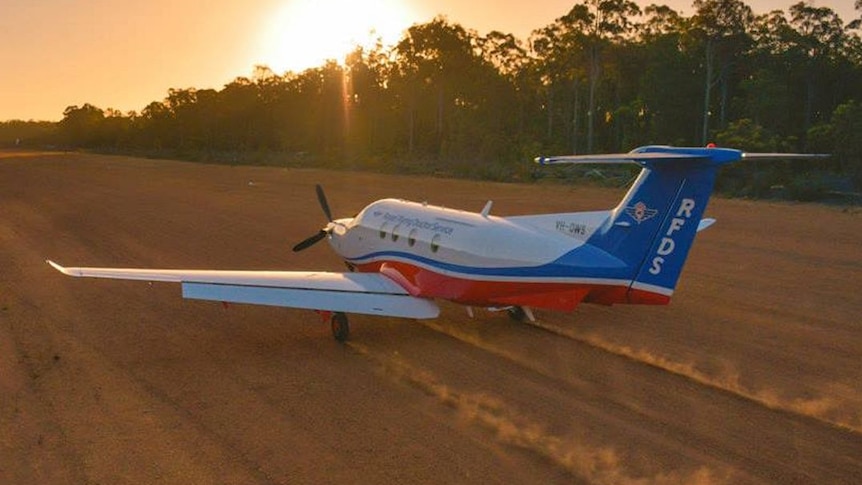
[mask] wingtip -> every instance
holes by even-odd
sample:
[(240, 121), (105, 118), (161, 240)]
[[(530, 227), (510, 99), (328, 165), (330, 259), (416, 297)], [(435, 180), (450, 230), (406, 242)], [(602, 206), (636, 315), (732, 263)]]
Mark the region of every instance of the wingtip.
[(56, 270), (64, 274), (68, 275), (72, 275), (67, 269), (55, 262), (51, 260), (46, 260), (47, 263)]
[(824, 153), (779, 153), (743, 152), (741, 156), (744, 159), (784, 160), (801, 159), (811, 159), (830, 158), (832, 154)]

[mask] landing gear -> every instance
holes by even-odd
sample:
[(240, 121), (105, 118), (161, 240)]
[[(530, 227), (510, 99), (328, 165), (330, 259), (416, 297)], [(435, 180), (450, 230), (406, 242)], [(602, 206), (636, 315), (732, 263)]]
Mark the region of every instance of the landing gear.
[(528, 320), (529, 322), (534, 323), (537, 321), (530, 307), (522, 306), (513, 306), (506, 309), (507, 313), (512, 320), (518, 322), (524, 322)]
[(506, 310), (511, 320), (518, 322), (524, 322), (527, 317), (527, 315), (523, 307), (519, 306), (512, 306)]
[(346, 342), (349, 338), (349, 323), (346, 314), (342, 312), (336, 312), (332, 314), (330, 321), (333, 337), (340, 342)]

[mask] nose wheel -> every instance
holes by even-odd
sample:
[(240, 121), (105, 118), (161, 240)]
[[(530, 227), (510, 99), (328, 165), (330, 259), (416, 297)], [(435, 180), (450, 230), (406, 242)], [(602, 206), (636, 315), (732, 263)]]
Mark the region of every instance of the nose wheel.
[(333, 337), (340, 342), (346, 342), (349, 338), (349, 323), (346, 314), (341, 312), (336, 312), (332, 314), (330, 321)]

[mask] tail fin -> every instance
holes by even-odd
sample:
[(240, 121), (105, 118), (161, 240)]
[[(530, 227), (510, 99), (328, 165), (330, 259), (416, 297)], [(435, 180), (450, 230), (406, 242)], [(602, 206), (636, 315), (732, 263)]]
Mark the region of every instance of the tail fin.
[(662, 146), (646, 146), (625, 154), (575, 156), (543, 158), (535, 160), (542, 165), (565, 163), (636, 163), (644, 167), (636, 181), (605, 223), (593, 234), (588, 243), (609, 253), (624, 261), (628, 267), (631, 281), (624, 300), (629, 303), (667, 304), (675, 288), (712, 192), (718, 167), (746, 158), (798, 158), (812, 156), (792, 154), (747, 154), (738, 150), (719, 148), (681, 148)]

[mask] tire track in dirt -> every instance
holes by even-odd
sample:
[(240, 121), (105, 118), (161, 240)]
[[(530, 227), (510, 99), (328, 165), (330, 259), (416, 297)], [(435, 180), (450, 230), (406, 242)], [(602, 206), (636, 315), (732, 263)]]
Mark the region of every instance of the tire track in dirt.
[(845, 420), (835, 419), (827, 417), (837, 408), (845, 406), (837, 402), (831, 397), (821, 397), (801, 398), (787, 402), (768, 389), (750, 390), (741, 385), (737, 376), (729, 376), (724, 379), (717, 379), (698, 370), (694, 363), (677, 362), (653, 353), (646, 349), (634, 349), (628, 346), (610, 343), (596, 336), (579, 336), (572, 332), (540, 321), (525, 323), (541, 330), (588, 345), (599, 350), (688, 379), (695, 383), (745, 399), (769, 409), (788, 413), (802, 418), (815, 420), (824, 425), (838, 428), (862, 436), (862, 422), (859, 415), (850, 416)]
[(648, 477), (636, 477), (629, 472), (619, 454), (612, 447), (598, 447), (584, 443), (570, 437), (553, 434), (544, 424), (534, 421), (506, 403), (505, 399), (483, 393), (472, 393), (445, 383), (431, 370), (415, 366), (399, 355), (387, 355), (361, 343), (351, 341), (346, 344), (357, 353), (366, 357), (381, 367), (387, 375), (418, 389), (441, 403), (455, 410), (459, 419), (474, 424), (490, 433), (500, 442), (535, 454), (571, 474), (573, 478), (596, 484), (693, 484), (700, 485), (726, 483), (735, 483), (731, 479), (732, 473), (728, 470), (719, 473), (704, 466), (689, 472), (668, 472)]
[[(419, 324), (517, 364), (545, 377), (555, 379), (580, 392), (590, 393), (590, 384), (597, 385), (600, 392), (607, 391), (611, 401), (673, 430), (679, 440), (728, 457), (746, 472), (764, 479), (805, 480), (833, 475), (839, 482), (847, 469), (862, 471), (862, 442), (856, 432), (795, 412), (770, 407), (748, 397), (713, 385), (701, 383), (684, 374), (669, 371), (661, 367), (615, 351), (555, 331), (533, 326), (502, 324), (503, 330), (487, 339), (475, 325), (449, 325), (433, 320), (422, 320)], [(518, 347), (530, 341), (523, 337), (531, 328), (600, 353), (638, 367), (625, 372), (641, 376), (622, 383), (618, 377), (595, 370), (596, 365), (586, 364), (592, 374), (584, 381), (579, 375), (563, 370), (553, 357), (546, 358), (540, 354), (533, 355), (535, 348), (526, 350)], [(696, 424), (672, 421), (674, 409), (691, 400), (702, 403), (704, 419)], [(802, 444), (775, 431), (789, 427), (814, 439)], [(749, 416), (750, 423), (727, 422), (728, 426), (716, 427), (716, 423), (723, 423), (721, 416), (741, 414)], [(766, 452), (752, 444), (760, 440), (784, 444)], [(740, 439), (751, 434), (751, 422), (762, 422), (757, 427), (758, 438)], [(604, 388), (601, 381), (606, 378), (615, 382), (612, 388)], [(506, 330), (519, 336), (499, 338)], [(830, 445), (842, 450), (854, 450), (833, 453)], [(616, 367), (611, 360), (602, 365)], [(549, 355), (554, 356), (558, 351), (548, 350)], [(568, 362), (564, 364), (577, 367), (577, 363)], [(701, 388), (691, 388), (690, 383)]]

